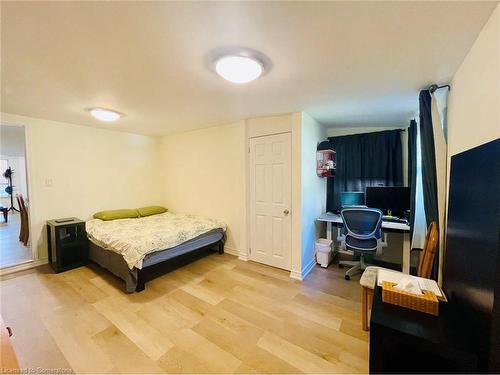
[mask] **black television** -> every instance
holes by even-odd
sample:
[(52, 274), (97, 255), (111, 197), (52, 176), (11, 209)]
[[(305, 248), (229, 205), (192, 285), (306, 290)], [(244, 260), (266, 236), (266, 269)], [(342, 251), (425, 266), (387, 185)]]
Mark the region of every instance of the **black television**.
[(366, 204), (368, 207), (377, 208), (383, 210), (391, 211), (402, 216), (406, 211), (410, 209), (410, 187), (380, 187), (376, 187), (366, 187)]
[(466, 329), (473, 341), (473, 345), (477, 350), (481, 367), (479, 371), (492, 372), (500, 372), (500, 257), (499, 250), (500, 228), (500, 139), (493, 141), (455, 155), (451, 159), (449, 196), (445, 258), (443, 268), (443, 287), (453, 311), (457, 311), (463, 323), (462, 329)]

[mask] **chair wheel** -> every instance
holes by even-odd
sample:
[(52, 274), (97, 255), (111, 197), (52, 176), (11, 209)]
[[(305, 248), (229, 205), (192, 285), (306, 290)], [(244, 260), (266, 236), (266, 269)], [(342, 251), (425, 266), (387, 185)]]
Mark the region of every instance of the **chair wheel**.
[(341, 264), (340, 264), (337, 266), (341, 269), (345, 267)]
[(350, 280), (350, 276), (349, 275), (345, 275), (345, 280), (349, 280), (348, 281)]

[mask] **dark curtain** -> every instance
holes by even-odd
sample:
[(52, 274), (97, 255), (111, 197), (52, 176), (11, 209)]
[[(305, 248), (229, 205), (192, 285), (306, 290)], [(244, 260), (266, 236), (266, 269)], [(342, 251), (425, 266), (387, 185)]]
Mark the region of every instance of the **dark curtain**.
[(327, 180), (327, 211), (333, 211), (340, 209), (340, 192), (355, 191), (364, 192), (367, 186), (403, 186), (401, 130), (392, 130), (377, 132), (328, 138), (336, 154), (336, 176)]
[(417, 153), (417, 124), (415, 120), (411, 120), (410, 125), (408, 129), (408, 184), (411, 190), (410, 211), (410, 238), (413, 239), (413, 231), (415, 219), (416, 192), (416, 186), (417, 158), (416, 151)]
[[(437, 193), (437, 182), (436, 165), (435, 150), (432, 119), (431, 114), (431, 96), (428, 90), (422, 90), (419, 95), (420, 115), (420, 137), (421, 147), (422, 169), (422, 178), (424, 206), (427, 226), (434, 221), (439, 224), (438, 204)], [(432, 278), (437, 280), (439, 264), (439, 243), (438, 250), (435, 256)], [(439, 227), (439, 232), (443, 229)]]

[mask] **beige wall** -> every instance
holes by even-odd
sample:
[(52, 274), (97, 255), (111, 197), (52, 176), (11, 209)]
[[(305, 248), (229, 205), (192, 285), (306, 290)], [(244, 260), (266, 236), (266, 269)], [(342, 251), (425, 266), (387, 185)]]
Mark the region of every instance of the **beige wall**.
[(245, 124), (243, 120), (232, 124), (202, 129), (163, 137), (161, 141), (161, 170), (163, 174), (162, 188), (163, 202), (172, 212), (192, 213), (221, 219), (228, 225), (226, 250), (230, 253), (237, 255), (246, 251), (247, 246), (246, 233), (246, 225), (245, 154), (246, 150), (245, 141)]
[[(27, 126), (27, 160), (30, 173), (28, 177), (31, 201), (32, 240), (39, 258), (46, 258), (47, 254), (44, 226), (46, 220), (59, 217), (75, 216), (85, 220), (98, 210), (137, 206), (160, 203), (168, 207), (171, 211), (191, 213), (220, 218), (228, 224), (227, 251), (243, 257), (247, 254), (247, 148), (248, 134), (261, 135), (267, 132), (291, 131), (292, 138), (292, 276), (300, 279), (303, 271), (302, 234), (302, 199), (308, 196), (308, 191), (317, 192), (310, 188), (308, 179), (302, 180), (302, 164), (309, 175), (314, 172), (313, 158), (317, 139), (325, 134), (309, 116), (298, 113), (254, 119), (158, 138), (130, 134), (2, 113), (1, 122), (8, 124), (21, 124)], [(302, 132), (307, 136), (303, 145)], [(305, 160), (301, 150), (306, 150)]]
[(500, 5), (498, 5), (476, 40), (466, 57), (454, 76), (452, 81), (448, 104), (448, 157), (500, 137)]
[(75, 216), (85, 220), (98, 210), (158, 204), (161, 198), (159, 171), (159, 140), (156, 138), (26, 117), (2, 113), (0, 122), (10, 124), (24, 124), (27, 128), (28, 140), (27, 144), (28, 184), (30, 194), (31, 240), (39, 259), (47, 258), (45, 227), (46, 220), (61, 217)]
[[(302, 201), (303, 197), (301, 176), (302, 172), (302, 144), (303, 118), (301, 112), (276, 116), (254, 118), (230, 124), (181, 133), (163, 137), (161, 143), (163, 183), (163, 202), (171, 211), (191, 213), (220, 218), (226, 222), (228, 227), (227, 251), (244, 259), (248, 258), (247, 175), (248, 138), (284, 132), (292, 132), (292, 262), (291, 277), (302, 278), (303, 261), (302, 246)], [(308, 155), (313, 147), (312, 155), (315, 157), (315, 129), (305, 144), (314, 143), (308, 150)], [(311, 124), (306, 127), (308, 132), (316, 126)], [(310, 170), (310, 157), (306, 169)]]

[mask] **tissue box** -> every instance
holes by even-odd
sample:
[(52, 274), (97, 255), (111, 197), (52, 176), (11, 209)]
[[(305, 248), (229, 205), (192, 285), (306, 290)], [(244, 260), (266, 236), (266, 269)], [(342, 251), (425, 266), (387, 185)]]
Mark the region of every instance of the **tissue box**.
[(383, 281), (382, 286), (382, 301), (388, 303), (404, 307), (437, 316), (439, 311), (439, 302), (435, 294), (429, 291), (424, 290), (422, 295), (418, 295), (394, 289), (395, 283)]

